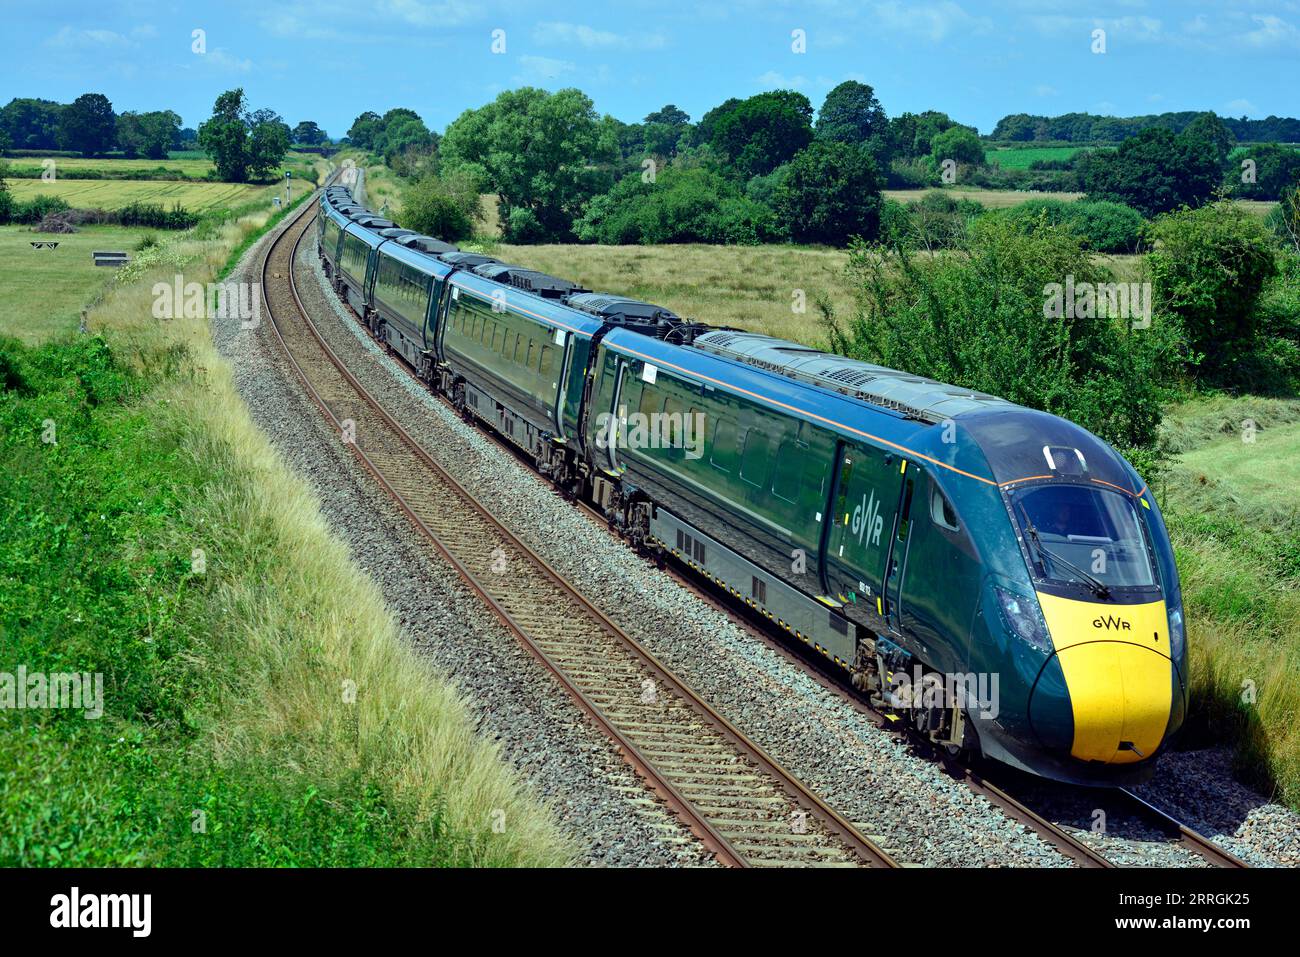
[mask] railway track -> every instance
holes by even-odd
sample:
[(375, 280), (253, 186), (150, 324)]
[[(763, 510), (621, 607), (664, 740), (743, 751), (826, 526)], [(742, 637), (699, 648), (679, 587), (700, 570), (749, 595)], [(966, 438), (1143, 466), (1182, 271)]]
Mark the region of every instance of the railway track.
[(271, 241), (262, 264), (262, 283), (272, 327), (290, 364), (312, 398), (363, 465), (490, 610), (554, 676), (666, 804), (726, 866), (897, 867), (889, 853), (834, 810), (727, 721), (509, 531), (384, 410), (330, 349), (301, 304), (293, 269), (297, 251), (315, 218), (313, 203)]

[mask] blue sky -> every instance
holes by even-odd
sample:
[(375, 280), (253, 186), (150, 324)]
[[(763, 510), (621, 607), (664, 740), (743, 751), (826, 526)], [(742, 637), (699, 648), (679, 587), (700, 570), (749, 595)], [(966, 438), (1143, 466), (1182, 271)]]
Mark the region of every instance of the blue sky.
[[(772, 88), (798, 88), (818, 107), (829, 88), (848, 78), (872, 84), (889, 114), (933, 108), (988, 132), (1003, 114), (1084, 111), (1122, 115), (1201, 109), (1256, 118), (1300, 113), (1300, 0), (1181, 0), (1098, 0), (1086, 3), (1057, 0), (815, 0), (805, 3), (747, 0), (581, 2), (462, 0), (232, 0), (182, 3), (159, 0), (63, 0), (53, 3), (6, 0), (0, 104), (13, 96), (41, 96), (66, 102), (87, 91), (104, 92), (119, 111), (173, 108), (193, 127), (208, 116), (217, 93), (242, 85), (253, 107), (270, 106), (291, 123), (313, 118), (333, 136), (343, 135), (358, 112), (413, 107), (439, 132), (463, 110), (487, 102), (503, 89), (528, 84), (553, 89), (575, 85), (591, 95), (598, 109), (630, 122), (671, 101), (696, 118), (729, 96), (744, 96)], [(1105, 30), (1106, 53), (1091, 52), (1095, 29)], [(193, 30), (204, 30), (206, 53), (193, 52)], [(494, 30), (504, 30), (505, 53), (492, 53)], [(806, 38), (806, 52), (792, 50), (796, 29)]]

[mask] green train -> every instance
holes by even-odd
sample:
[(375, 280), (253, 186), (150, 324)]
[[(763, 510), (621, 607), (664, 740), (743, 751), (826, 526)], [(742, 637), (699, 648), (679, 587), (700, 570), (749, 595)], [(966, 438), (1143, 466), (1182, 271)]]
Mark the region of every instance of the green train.
[(1156, 500), (1130, 464), (1104, 442), (1071, 422), (991, 396), (764, 336), (689, 322), (658, 306), (601, 293), (402, 230), (355, 204), (346, 189), (331, 189), (321, 196), (317, 236), (323, 267), (337, 290), (377, 338), (403, 357), (430, 386), (527, 455), (564, 495), (591, 502), (633, 546), (657, 558), (673, 557), (842, 669), (845, 678), (943, 748), (977, 753), (1045, 777), (1085, 784), (1126, 784), (1145, 778), (1186, 717), (1187, 648), (1177, 569)]

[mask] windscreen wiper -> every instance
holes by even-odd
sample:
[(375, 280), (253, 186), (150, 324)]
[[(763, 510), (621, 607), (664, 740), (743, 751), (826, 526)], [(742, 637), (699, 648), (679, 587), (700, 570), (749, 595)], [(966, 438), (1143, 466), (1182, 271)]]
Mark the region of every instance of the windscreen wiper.
[(1110, 587), (1090, 574), (1049, 549), (1042, 543), (1039, 533), (1029, 517), (1027, 512), (1021, 504), (1021, 511), (1024, 518), (1026, 528), (1040, 554), (1045, 556), (1053, 562), (1058, 563), (1076, 575), (1080, 581), (1084, 584), (1099, 598), (1110, 598)]

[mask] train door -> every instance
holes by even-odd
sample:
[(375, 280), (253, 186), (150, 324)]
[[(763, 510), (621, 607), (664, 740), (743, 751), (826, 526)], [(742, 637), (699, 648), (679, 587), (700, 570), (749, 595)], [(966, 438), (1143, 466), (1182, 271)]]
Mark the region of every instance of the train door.
[(896, 457), (855, 443), (845, 442), (840, 444), (826, 551), (825, 580), (828, 594), (847, 605), (867, 604), (877, 617), (884, 617), (886, 568), (900, 500), (901, 475)]
[(885, 616), (889, 629), (895, 634), (901, 634), (902, 620), (902, 583), (907, 572), (907, 561), (910, 547), (912, 523), (911, 516), (915, 489), (923, 476), (921, 470), (902, 460), (900, 471), (903, 481), (890, 545), (885, 593)]

